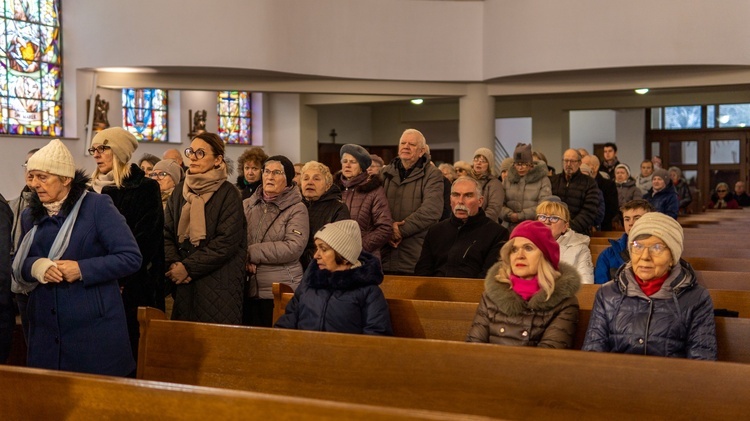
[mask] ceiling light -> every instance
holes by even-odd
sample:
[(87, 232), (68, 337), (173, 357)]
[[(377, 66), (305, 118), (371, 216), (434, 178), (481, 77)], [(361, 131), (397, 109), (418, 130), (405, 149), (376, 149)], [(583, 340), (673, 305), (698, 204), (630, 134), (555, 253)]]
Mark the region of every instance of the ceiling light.
[(415, 98), (417, 99), (412, 99), (410, 102), (415, 105), (421, 105), (424, 101), (424, 100), (420, 98)]
[(649, 89), (647, 88), (638, 88), (640, 89), (635, 89), (635, 92), (638, 94), (643, 95), (649, 92)]

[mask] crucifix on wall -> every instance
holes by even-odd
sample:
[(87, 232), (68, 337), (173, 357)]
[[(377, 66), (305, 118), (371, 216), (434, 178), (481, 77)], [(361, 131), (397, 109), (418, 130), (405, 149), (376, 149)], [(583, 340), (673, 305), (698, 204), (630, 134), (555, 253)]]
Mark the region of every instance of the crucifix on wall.
[(336, 138), (338, 134), (336, 133), (335, 129), (336, 128), (332, 129), (329, 135), (331, 137), (333, 145), (334, 144), (336, 143)]

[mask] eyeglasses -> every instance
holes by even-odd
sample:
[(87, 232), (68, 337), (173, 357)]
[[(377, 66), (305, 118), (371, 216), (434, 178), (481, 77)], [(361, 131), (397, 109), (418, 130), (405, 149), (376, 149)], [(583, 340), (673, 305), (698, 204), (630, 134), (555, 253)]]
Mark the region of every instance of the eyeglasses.
[(466, 170), (462, 168), (455, 168), (455, 171), (459, 173), (463, 173), (467, 171)]
[[(189, 147), (185, 149), (184, 153), (186, 157), (190, 158), (194, 155), (198, 160), (204, 158), (207, 154), (205, 150), (201, 149), (194, 150), (193, 148)], [(214, 155), (216, 154), (210, 153), (207, 155)]]
[(281, 170), (274, 170), (272, 171), (267, 169), (263, 171), (263, 176), (266, 177), (270, 177), (272, 174), (274, 177), (278, 177), (286, 174)]
[(548, 221), (552, 224), (559, 222), (561, 220), (565, 221), (564, 219), (559, 216), (555, 215), (551, 215), (539, 214), (537, 216), (537, 220), (544, 223)]
[(513, 164), (517, 167), (525, 168), (529, 168), (533, 166), (533, 164), (529, 163), (521, 162), (517, 162)]
[(161, 180), (166, 178), (169, 174), (168, 173), (164, 171), (159, 171), (161, 172), (152, 172), (148, 174), (149, 178), (155, 179), (154, 178)]
[(666, 245), (662, 243), (657, 243), (650, 246), (646, 246), (634, 240), (631, 244), (631, 252), (637, 255), (641, 255), (648, 248), (650, 255), (655, 256), (660, 256), (668, 249)]
[(717, 193), (725, 193), (728, 191), (724, 189), (721, 190), (716, 190)]
[(473, 162), (484, 163), (488, 163), (488, 160), (486, 158), (482, 157), (475, 157), (473, 160)]
[(94, 155), (97, 152), (102, 155), (106, 150), (110, 150), (111, 148), (110, 146), (104, 145), (99, 145), (101, 146), (93, 147), (89, 148), (88, 151), (90, 155)]
[(564, 159), (563, 162), (565, 164), (572, 164), (577, 163), (582, 161), (580, 160), (570, 160)]

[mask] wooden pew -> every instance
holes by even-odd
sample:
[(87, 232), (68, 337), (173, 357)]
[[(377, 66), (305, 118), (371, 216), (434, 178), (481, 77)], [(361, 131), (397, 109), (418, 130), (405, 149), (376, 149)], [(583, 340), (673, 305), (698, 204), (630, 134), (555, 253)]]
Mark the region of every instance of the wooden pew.
[(614, 419), (664, 419), (678, 417), (705, 419), (720, 416), (727, 419), (743, 419), (750, 404), (750, 365), (602, 353), (591, 353), (441, 341), (419, 341), (397, 338), (178, 322), (145, 318), (147, 311), (140, 311), (142, 342), (138, 367), (139, 378), (185, 384), (219, 387), (317, 399), (334, 399), (344, 402), (515, 419), (585, 420)]
[(455, 415), (429, 411), (389, 408), (292, 397), (160, 382), (99, 376), (17, 367), (0, 366), (0, 406), (3, 420), (82, 420), (99, 419), (122, 420), (229, 420), (252, 419), (350, 420), (355, 419), (446, 420), (455, 419)]

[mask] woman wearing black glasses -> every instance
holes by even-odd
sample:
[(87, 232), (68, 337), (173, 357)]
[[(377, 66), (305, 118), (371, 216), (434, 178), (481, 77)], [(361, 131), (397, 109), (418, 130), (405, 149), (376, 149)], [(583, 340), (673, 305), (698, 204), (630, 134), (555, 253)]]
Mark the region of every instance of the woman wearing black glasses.
[(165, 213), (164, 240), (166, 276), (173, 287), (174, 306), (171, 319), (226, 324), (237, 324), (241, 322), (246, 239), (246, 225), (239, 192), (235, 186), (227, 180), (227, 168), (224, 158), (225, 151), (223, 142), (219, 136), (213, 133), (203, 132), (194, 137), (184, 155), (191, 161), (184, 181), (177, 185), (167, 204)]
[(148, 178), (143, 170), (134, 163), (130, 163), (131, 158), (139, 143), (133, 134), (120, 127), (114, 127), (100, 131), (93, 139), (89, 151), (96, 163), (96, 168), (92, 175), (92, 189), (98, 193), (109, 195), (120, 213), (124, 216), (129, 227), (137, 242), (143, 258), (141, 266), (137, 272), (119, 280), (127, 321), (133, 355), (137, 356), (139, 329), (137, 318), (137, 307), (148, 306), (164, 309), (163, 252), (163, 237), (162, 233), (164, 218), (158, 183)]
[(632, 227), (629, 234), (629, 251), (631, 260), (619, 269), (613, 280), (603, 285), (596, 295), (584, 344), (582, 350), (712, 360), (717, 360), (717, 344), (712, 300), (707, 290), (698, 284), (695, 273), (688, 263), (680, 260), (683, 247), (683, 229), (675, 219), (658, 212), (651, 212), (643, 215)]
[(734, 196), (729, 190), (729, 187), (727, 183), (722, 182), (717, 184), (715, 192), (711, 197), (711, 200), (707, 206), (710, 209), (742, 209)]
[(247, 223), (247, 265), (248, 283), (244, 311), (243, 324), (254, 326), (271, 327), (273, 322), (273, 311), (274, 307), (272, 285), (275, 282), (285, 283), (295, 290), (302, 280), (303, 269), (299, 260), (307, 244), (309, 236), (309, 220), (307, 208), (303, 202), (299, 187), (294, 183), (295, 169), (291, 161), (284, 156), (278, 155), (267, 158), (263, 165), (262, 182), (250, 198), (243, 200), (244, 212)]
[(576, 268), (581, 278), (581, 283), (588, 284), (594, 284), (594, 270), (591, 253), (589, 248), (590, 238), (585, 235), (577, 233), (570, 228), (570, 214), (566, 204), (562, 202), (556, 196), (552, 196), (540, 203), (536, 209), (536, 219), (546, 225), (551, 231), (553, 236), (560, 247), (560, 261), (568, 264)]
[(160, 188), (163, 208), (166, 209), (167, 202), (176, 186), (184, 176), (183, 168), (175, 161), (171, 159), (165, 159), (156, 163), (148, 176), (158, 182)]

